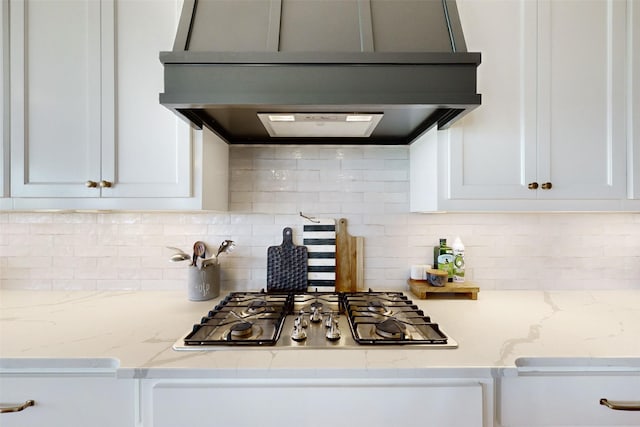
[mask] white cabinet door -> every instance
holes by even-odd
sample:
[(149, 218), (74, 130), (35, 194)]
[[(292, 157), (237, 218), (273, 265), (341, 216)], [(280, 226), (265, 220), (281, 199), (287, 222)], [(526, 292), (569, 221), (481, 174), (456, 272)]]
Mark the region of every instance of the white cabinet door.
[(469, 51), (482, 51), (482, 63), (478, 70), (478, 88), (483, 97), (482, 105), (449, 129), (425, 143), (421, 140), (413, 144), (429, 145), (430, 159), (418, 158), (416, 164), (428, 163), (439, 172), (423, 182), (411, 179), (412, 193), (419, 194), (437, 191), (431, 198), (433, 203), (412, 202), (412, 210), (591, 210), (620, 208), (626, 189), (626, 136), (625, 113), (627, 82), (625, 78), (626, 50), (626, 8), (624, 2), (609, 0), (578, 2), (569, 0), (507, 1), (482, 2), (459, 0), (458, 4)]
[(115, 113), (115, 122), (108, 127), (115, 130), (109, 139), (113, 141), (102, 153), (103, 169), (115, 171), (112, 180), (115, 185), (103, 191), (103, 197), (189, 197), (191, 193), (191, 135), (189, 126), (159, 103), (159, 93), (163, 91), (163, 68), (158, 58), (159, 52), (171, 50), (180, 14), (179, 1), (148, 1), (116, 0), (114, 18), (115, 35), (115, 78), (111, 90), (115, 92), (115, 106), (110, 107), (110, 114)]
[(100, 50), (101, 26), (101, 3), (94, 1), (57, 1), (11, 0), (9, 4), (10, 15), (11, 141), (12, 174), (11, 191), (14, 197), (96, 197), (100, 193), (84, 186), (87, 180), (100, 181), (101, 113), (101, 70), (104, 59)]
[(420, 423), (442, 427), (452, 426), (479, 427), (483, 425), (483, 404), (482, 385), (478, 383), (459, 383), (443, 381), (409, 380), (339, 380), (306, 379), (292, 380), (277, 379), (247, 380), (237, 378), (230, 380), (146, 380), (142, 390), (142, 408), (143, 422), (146, 427), (157, 427), (187, 425), (194, 427), (215, 425), (236, 426), (319, 426), (351, 427), (355, 425), (386, 426), (416, 425)]
[(8, 71), (9, 63), (8, 59), (9, 51), (9, 15), (8, 2), (2, 2), (0, 5), (0, 99), (2, 100), (0, 104), (0, 210), (10, 207), (9, 193), (9, 173), (10, 169), (9, 156), (9, 122), (8, 124), (9, 100), (8, 95), (10, 88), (8, 78)]
[(631, 175), (630, 184), (629, 195), (634, 201), (636, 210), (640, 208), (640, 7), (634, 3), (629, 3), (631, 18), (631, 24), (629, 30), (631, 43), (630, 47), (631, 55), (630, 61), (631, 67), (631, 98), (629, 104), (629, 112), (628, 116), (630, 121), (629, 128), (630, 133), (629, 137), (630, 145), (630, 150), (628, 154), (629, 160), (629, 167)]
[(600, 399), (605, 398), (611, 401), (635, 402), (636, 406), (640, 408), (640, 375), (634, 374), (613, 376), (609, 375), (590, 375), (586, 372), (582, 374), (576, 373), (568, 375), (522, 377), (505, 377), (500, 380), (499, 394), (500, 396), (498, 417), (502, 427), (585, 426), (640, 426), (640, 411), (623, 411), (610, 409), (600, 404)]
[(43, 377), (22, 375), (16, 377), (0, 376), (0, 406), (5, 407), (21, 404), (28, 400), (35, 400), (35, 405), (18, 412), (0, 414), (0, 424), (4, 427), (39, 427), (48, 426), (55, 427), (88, 426), (96, 427), (135, 426), (134, 403), (135, 405), (133, 380), (106, 378), (67, 376), (51, 376)]
[(443, 135), (450, 150), (446, 159), (450, 166), (450, 199), (528, 199), (536, 197), (527, 188), (527, 177), (536, 175), (536, 72), (536, 2), (522, 0), (482, 2), (462, 0), (458, 2), (463, 27), (469, 51), (479, 51), (482, 55), (482, 63), (478, 69), (478, 90), (482, 95), (482, 105), (469, 114)]
[[(626, 124), (625, 117), (627, 89), (626, 72), (626, 2), (607, 0), (580, 2), (569, 0), (539, 0), (538, 5), (538, 112), (538, 171), (537, 176), (527, 178), (538, 182), (540, 186), (537, 192), (539, 198), (552, 199), (624, 199), (626, 189)], [(552, 183), (552, 189), (543, 189), (543, 183)]]

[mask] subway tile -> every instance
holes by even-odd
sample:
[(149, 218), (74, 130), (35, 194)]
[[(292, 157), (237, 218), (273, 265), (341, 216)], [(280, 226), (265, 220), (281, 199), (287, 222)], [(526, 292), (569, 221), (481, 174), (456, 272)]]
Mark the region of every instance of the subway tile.
[(405, 203), (385, 203), (384, 208), (385, 213), (391, 214), (398, 213), (396, 214), (401, 214), (408, 211), (409, 209), (409, 203), (407, 202)]
[(232, 202), (229, 203), (229, 209), (230, 209), (235, 212), (251, 212), (252, 208), (252, 206), (251, 202), (241, 203), (236, 203), (232, 201)]
[(384, 163), (384, 168), (385, 170), (389, 170), (408, 171), (409, 169), (409, 160), (407, 159), (386, 159)]
[(88, 291), (97, 289), (96, 280), (80, 280), (69, 278), (57, 279), (52, 280), (52, 290), (81, 291)]
[(342, 203), (342, 207), (341, 212), (347, 214), (357, 214), (363, 211), (373, 214), (380, 214), (385, 212), (385, 204), (381, 202), (381, 203), (370, 202), (368, 203), (364, 202), (360, 203), (350, 202)]
[(2, 273), (2, 279), (13, 282), (14, 283), (18, 281), (28, 281), (30, 278), (30, 268), (26, 267), (10, 266), (7, 261), (7, 265), (4, 266)]
[(315, 159), (320, 157), (321, 148), (317, 146), (276, 146), (274, 153), (274, 157), (280, 159), (292, 159), (296, 160), (303, 159)]
[(318, 171), (341, 169), (341, 163), (339, 160), (331, 159), (301, 159), (297, 161), (297, 169), (306, 170), (320, 170)]
[(99, 215), (98, 218), (98, 223), (109, 224), (135, 224), (140, 222), (142, 217), (140, 212), (130, 212), (132, 213), (124, 212), (113, 212), (115, 213)]
[(255, 193), (251, 191), (235, 191), (230, 193), (230, 204), (246, 204), (249, 206), (252, 201), (253, 201)]
[(313, 193), (330, 192), (345, 191), (345, 186), (341, 182), (337, 181), (297, 181), (295, 189), (298, 193)]
[(0, 285), (2, 289), (13, 290), (28, 290), (49, 291), (53, 289), (53, 286), (51, 280), (18, 279), (3, 279), (0, 281)]
[(278, 159), (271, 158), (267, 159), (256, 159), (254, 162), (254, 170), (273, 171), (287, 171), (296, 169), (297, 160), (291, 159)]
[(340, 160), (344, 161), (363, 159), (364, 155), (364, 151), (361, 147), (347, 146), (336, 146), (334, 147), (325, 147), (321, 148), (319, 153), (321, 158), (334, 159)]
[(385, 164), (384, 160), (378, 159), (349, 159), (342, 161), (342, 170), (357, 170), (365, 172), (365, 177), (367, 173), (373, 173), (384, 170), (384, 166)]
[(392, 146), (388, 147), (380, 147), (365, 149), (363, 154), (364, 158), (373, 159), (393, 160), (404, 159), (409, 159), (409, 151), (408, 147), (404, 146)]
[(12, 256), (7, 258), (7, 268), (10, 269), (16, 268), (19, 269), (26, 269), (30, 270), (38, 268), (46, 267), (50, 267), (52, 264), (52, 256), (40, 256), (33, 254), (28, 256), (22, 257), (16, 257)]
[(183, 235), (198, 236), (205, 235), (207, 231), (208, 226), (205, 224), (166, 224), (163, 229), (163, 235)]
[(367, 170), (364, 175), (364, 181), (401, 181), (406, 182), (408, 179), (408, 170)]
[[(291, 177), (297, 181), (320, 181), (321, 179), (326, 180), (322, 175), (325, 171), (313, 170), (294, 170)], [(332, 173), (336, 173), (333, 170)]]
[(113, 280), (109, 280), (97, 279), (96, 282), (96, 289), (108, 291), (109, 290), (141, 290), (142, 288), (140, 280), (119, 280), (121, 279)]
[(54, 213), (24, 212), (12, 212), (8, 214), (8, 222), (15, 224), (49, 224), (53, 222)]

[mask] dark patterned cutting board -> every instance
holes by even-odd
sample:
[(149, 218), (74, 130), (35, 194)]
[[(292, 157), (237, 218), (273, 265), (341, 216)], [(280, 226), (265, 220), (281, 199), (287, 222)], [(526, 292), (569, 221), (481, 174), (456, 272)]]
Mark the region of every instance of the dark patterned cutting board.
[(268, 247), (267, 254), (267, 291), (303, 292), (307, 290), (307, 265), (308, 255), (306, 246), (297, 246), (293, 243), (292, 236), (292, 230), (289, 226), (283, 229), (283, 241), (281, 245)]

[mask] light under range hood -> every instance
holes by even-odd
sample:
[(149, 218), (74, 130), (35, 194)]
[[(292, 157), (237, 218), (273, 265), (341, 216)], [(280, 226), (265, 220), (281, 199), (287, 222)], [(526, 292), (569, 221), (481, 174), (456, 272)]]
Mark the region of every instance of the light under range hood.
[(160, 59), (164, 66), (164, 93), (160, 93), (160, 102), (197, 128), (207, 127), (231, 144), (408, 144), (433, 126), (444, 129), (481, 104), (481, 95), (476, 93), (476, 74), (481, 54), (467, 52), (455, 0), (185, 0), (172, 52), (160, 52)]

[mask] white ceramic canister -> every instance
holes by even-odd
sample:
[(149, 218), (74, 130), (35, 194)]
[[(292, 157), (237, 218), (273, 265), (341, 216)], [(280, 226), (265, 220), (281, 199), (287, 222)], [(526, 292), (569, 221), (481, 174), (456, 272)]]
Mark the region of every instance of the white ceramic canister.
[(220, 264), (212, 264), (201, 268), (190, 266), (188, 269), (188, 299), (194, 301), (202, 301), (211, 299), (219, 296), (220, 292)]
[(426, 280), (427, 278), (427, 270), (432, 269), (431, 265), (423, 264), (419, 264), (421, 265), (412, 265), (410, 271), (410, 278), (414, 280)]

